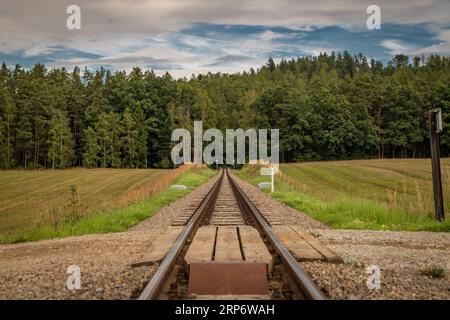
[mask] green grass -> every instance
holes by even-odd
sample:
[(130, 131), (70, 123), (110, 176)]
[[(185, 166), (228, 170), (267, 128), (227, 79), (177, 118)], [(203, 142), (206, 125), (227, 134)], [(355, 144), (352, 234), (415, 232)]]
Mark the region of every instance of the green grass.
[(421, 273), (426, 276), (435, 279), (442, 279), (446, 277), (446, 273), (444, 268), (437, 266), (433, 266), (423, 270), (422, 271)]
[(187, 186), (188, 190), (176, 190), (168, 188), (162, 191), (152, 194), (149, 198), (132, 204), (126, 207), (107, 211), (94, 212), (83, 218), (72, 220), (63, 220), (57, 225), (45, 224), (30, 230), (19, 230), (13, 235), (0, 236), (0, 243), (13, 243), (29, 241), (34, 241), (62, 237), (115, 232), (122, 232), (150, 217), (161, 208), (174, 201), (184, 196), (215, 175), (218, 172), (205, 168), (193, 168), (181, 174), (174, 182), (176, 184), (183, 184)]
[[(351, 161), (293, 164), (281, 164), (283, 175), (277, 176), (275, 181), (276, 191), (271, 196), (288, 205), (334, 228), (351, 229), (394, 230), (423, 231), (450, 231), (450, 218), (443, 222), (436, 222), (431, 211), (432, 205), (432, 191), (423, 186), (428, 186), (430, 172), (428, 172), (429, 160), (370, 160), (366, 161)], [(263, 181), (269, 181), (269, 177), (259, 175), (259, 168), (255, 166), (248, 166), (235, 173), (254, 185)], [(444, 178), (449, 163), (447, 158), (443, 160)], [(448, 207), (449, 197), (447, 193), (446, 209)]]
[[(130, 204), (143, 199), (154, 193), (164, 189), (186, 168), (175, 170), (138, 169), (91, 169), (76, 168), (65, 170), (22, 170), (0, 171), (0, 235), (12, 235), (18, 230), (30, 230), (43, 223), (50, 223), (73, 213), (70, 209), (71, 197), (70, 186), (76, 186), (79, 210), (85, 215), (100, 211), (109, 211), (113, 209), (125, 207)], [(81, 215), (80, 211), (76, 215)]]

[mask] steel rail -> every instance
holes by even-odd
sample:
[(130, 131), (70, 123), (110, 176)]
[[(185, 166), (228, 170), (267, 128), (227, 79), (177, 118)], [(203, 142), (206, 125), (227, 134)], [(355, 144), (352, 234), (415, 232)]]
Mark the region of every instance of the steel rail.
[(297, 261), (282, 242), (276, 235), (263, 216), (230, 175), (227, 169), (226, 173), (237, 196), (237, 199), (240, 205), (245, 206), (254, 219), (256, 224), (266, 237), (280, 257), (283, 264), (287, 269), (291, 278), (300, 291), (305, 297), (306, 299), (315, 300), (325, 300), (324, 295), (313, 281), (307, 274)]
[(146, 286), (138, 298), (138, 300), (152, 300), (157, 299), (160, 292), (164, 284), (168, 278), (175, 264), (187, 241), (199, 225), (205, 215), (211, 208), (214, 204), (218, 194), (224, 175), (223, 169), (220, 177), (219, 177), (198, 208), (186, 225), (156, 271), (152, 278)]

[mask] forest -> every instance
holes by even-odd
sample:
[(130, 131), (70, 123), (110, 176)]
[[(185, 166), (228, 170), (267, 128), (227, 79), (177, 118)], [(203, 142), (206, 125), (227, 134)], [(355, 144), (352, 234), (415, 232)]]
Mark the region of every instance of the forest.
[(58, 168), (81, 167), (132, 168), (171, 168), (170, 151), (175, 143), (170, 141), (172, 129), (179, 128), (193, 129), (193, 120), (202, 120), (204, 128), (233, 129), (237, 128), (280, 129), (280, 162), (291, 162), (322, 160), (421, 157), (429, 156), (427, 110), (442, 107), (444, 128), (441, 138), (441, 156), (450, 155), (450, 57), (435, 56), (410, 58), (404, 55), (397, 55), (385, 65), (379, 61), (367, 58), (362, 54), (352, 55), (346, 51), (342, 53), (321, 54), (317, 56), (300, 57), (275, 63), (271, 57), (261, 68), (234, 74), (212, 73), (174, 80), (168, 73), (159, 77), (152, 71), (135, 68), (130, 72), (120, 71), (112, 72), (103, 68), (94, 71), (77, 67), (70, 71), (63, 68), (49, 69), (40, 63), (27, 70), (18, 65), (9, 67), (3, 62), (0, 72), (0, 168)]

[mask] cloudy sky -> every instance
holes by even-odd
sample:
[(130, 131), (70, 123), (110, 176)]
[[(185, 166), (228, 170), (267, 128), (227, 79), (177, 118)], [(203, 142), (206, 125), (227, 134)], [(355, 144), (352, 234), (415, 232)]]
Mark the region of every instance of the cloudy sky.
[[(277, 59), (316, 54), (326, 52), (347, 50), (354, 54), (361, 52), (370, 58), (375, 58), (387, 62), (395, 53), (403, 53), (411, 56), (436, 53), (443, 55), (450, 55), (450, 0), (402, 0), (398, 1), (364, 0), (270, 0), (69, 0), (0, 0), (0, 60), (11, 66), (17, 63), (28, 68), (38, 62), (54, 67), (86, 66), (95, 69), (102, 65), (110, 69), (130, 70), (133, 66), (152, 69), (159, 74), (169, 71), (175, 77), (189, 76), (193, 73), (216, 72), (237, 72), (259, 67), (270, 57)], [(366, 26), (367, 15), (366, 10), (371, 3), (381, 7), (381, 30), (368, 30)], [(81, 8), (81, 30), (67, 30), (67, 7), (74, 4)]]

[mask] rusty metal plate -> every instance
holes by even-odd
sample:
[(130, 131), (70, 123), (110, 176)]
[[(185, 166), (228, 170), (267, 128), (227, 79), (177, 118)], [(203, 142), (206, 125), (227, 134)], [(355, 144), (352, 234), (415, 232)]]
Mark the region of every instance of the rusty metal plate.
[(204, 263), (191, 263), (189, 269), (189, 279), (188, 294), (207, 295), (268, 295), (267, 278), (267, 264), (261, 263), (238, 262), (234, 261), (228, 262), (213, 261)]

